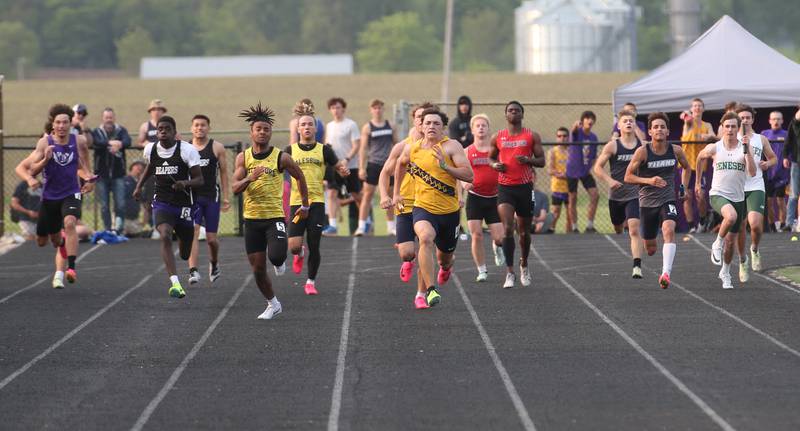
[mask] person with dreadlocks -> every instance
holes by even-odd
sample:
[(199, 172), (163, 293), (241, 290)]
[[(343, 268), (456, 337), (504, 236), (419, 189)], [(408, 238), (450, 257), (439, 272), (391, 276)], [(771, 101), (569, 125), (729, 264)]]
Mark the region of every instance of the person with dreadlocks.
[(342, 178), (351, 175), (345, 160), (339, 160), (331, 146), (318, 143), (315, 138), (316, 122), (312, 105), (305, 104), (298, 111), (297, 128), (300, 140), (288, 147), (286, 151), (303, 172), (308, 184), (308, 196), (306, 200), (296, 179), (292, 180), (290, 203), (291, 213), (302, 209), (308, 212), (308, 217), (302, 219), (292, 218), (289, 227), (289, 247), (293, 256), (293, 271), (297, 274), (301, 273), (305, 258), (306, 248), (303, 244), (303, 235), (306, 234), (308, 245), (308, 277), (304, 287), (306, 295), (316, 295), (318, 292), (315, 286), (315, 281), (321, 261), (320, 242), (325, 222), (325, 215), (323, 180), (326, 166), (332, 166)]
[[(36, 239), (39, 246), (44, 246), (48, 240), (58, 249), (55, 259), (56, 270), (52, 283), (53, 288), (63, 288), (65, 275), (69, 283), (74, 283), (77, 278), (75, 268), (78, 245), (77, 225), (81, 215), (81, 203), (82, 193), (92, 192), (93, 186), (86, 136), (69, 133), (74, 112), (68, 105), (56, 104), (50, 108), (46, 128), (47, 134), (38, 141), (35, 148), (29, 156), (17, 165), (15, 172), (33, 190), (42, 187), (42, 200), (36, 227)], [(44, 183), (40, 183), (35, 177), (43, 171)], [(85, 184), (81, 186), (80, 180), (86, 180)]]
[(274, 267), (276, 275), (282, 275), (285, 270), (285, 262), (287, 255), (287, 236), (283, 203), (283, 172), (288, 172), (298, 186), (301, 205), (296, 210), (294, 215), (295, 219), (306, 219), (309, 213), (308, 192), (304, 174), (290, 155), (270, 145), (275, 115), (273, 111), (259, 102), (256, 106), (243, 111), (238, 115), (250, 124), (251, 146), (237, 155), (232, 181), (232, 189), (235, 194), (243, 194), (243, 208), (245, 247), (257, 287), (268, 302), (265, 311), (257, 317), (262, 320), (270, 320), (282, 311), (282, 307), (276, 296), (266, 269), (267, 256)]
[(152, 200), (153, 217), (161, 242), (161, 253), (171, 284), (168, 292), (171, 297), (182, 298), (186, 295), (177, 275), (175, 261), (172, 248), (172, 235), (174, 231), (178, 238), (180, 258), (185, 261), (189, 259), (191, 251), (194, 231), (193, 218), (194, 197), (193, 190), (204, 185), (204, 180), (200, 165), (200, 155), (191, 143), (176, 139), (176, 121), (171, 117), (166, 115), (159, 118), (156, 127), (158, 142), (148, 143), (143, 152), (143, 157), (147, 165), (133, 193), (134, 198), (139, 201), (142, 197), (142, 188), (149, 178), (154, 176), (155, 190)]

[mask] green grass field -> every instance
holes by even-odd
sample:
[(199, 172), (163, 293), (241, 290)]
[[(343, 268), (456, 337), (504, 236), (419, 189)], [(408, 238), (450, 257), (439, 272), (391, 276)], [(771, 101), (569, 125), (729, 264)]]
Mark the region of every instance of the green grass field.
[(794, 283), (800, 283), (800, 266), (791, 266), (787, 267), (776, 269), (777, 274), (788, 279)]

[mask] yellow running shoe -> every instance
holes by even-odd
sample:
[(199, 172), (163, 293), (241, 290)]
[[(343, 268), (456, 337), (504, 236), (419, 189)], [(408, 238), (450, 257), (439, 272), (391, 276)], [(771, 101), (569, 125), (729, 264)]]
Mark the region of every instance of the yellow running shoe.
[(177, 298), (181, 298), (185, 297), (185, 292), (180, 283), (173, 283), (171, 287), (169, 289), (169, 296)]
[(441, 301), (441, 297), (436, 288), (431, 286), (428, 290), (427, 296), (426, 298), (429, 306), (432, 307), (440, 303)]

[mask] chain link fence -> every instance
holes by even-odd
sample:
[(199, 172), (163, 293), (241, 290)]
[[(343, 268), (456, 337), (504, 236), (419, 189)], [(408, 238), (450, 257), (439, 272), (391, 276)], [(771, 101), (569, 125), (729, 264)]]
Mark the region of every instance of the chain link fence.
[[(614, 123), (614, 117), (611, 104), (606, 102), (573, 103), (569, 102), (562, 103), (522, 102), (525, 111), (523, 125), (540, 134), (546, 155), (556, 145), (555, 138), (556, 130), (560, 127), (571, 129), (575, 122), (579, 120), (583, 111), (593, 111), (597, 118), (592, 131), (598, 136), (598, 154), (611, 135)], [(490, 117), (492, 133), (506, 127), (505, 112), (506, 102), (498, 103), (473, 102), (472, 115), (483, 113)], [(593, 227), (599, 232), (608, 233), (614, 232), (608, 213), (608, 185), (597, 180), (599, 199)], [(410, 111), (414, 104), (409, 102), (401, 101), (394, 106), (395, 119), (405, 137), (410, 127)], [(579, 185), (577, 204), (577, 218), (578, 228), (582, 231), (586, 228), (588, 210), (590, 199), (583, 187)], [(535, 168), (536, 178), (535, 188), (550, 197), (550, 176), (546, 168)], [(563, 205), (555, 229), (557, 233), (564, 233), (566, 224), (566, 205)], [(438, 105), (452, 118), (456, 115), (458, 109), (456, 103), (442, 103)], [(570, 145), (587, 145), (582, 143), (570, 143)]]
[[(11, 217), (11, 201), (16, 188), (21, 182), (14, 171), (17, 164), (30, 154), (41, 135), (28, 134), (30, 135), (5, 135), (2, 151), (3, 167), (3, 196), (4, 202), (3, 223), (5, 232), (22, 234), (20, 227)], [(242, 142), (249, 142), (249, 130), (237, 130), (214, 133), (213, 138), (223, 143), (227, 151), (227, 159), (229, 175), (233, 174), (234, 165), (237, 154), (247, 146)], [(241, 196), (232, 196), (231, 210), (221, 213), (219, 229), (219, 235), (241, 235)], [(95, 231), (104, 229), (100, 209), (100, 203), (93, 192), (83, 197), (82, 220), (83, 224)], [(280, 148), (284, 148), (288, 143), (288, 130), (282, 129), (276, 129), (274, 133), (273, 144)], [(125, 149), (126, 161), (129, 166), (136, 161), (142, 159), (142, 149), (136, 148)], [(184, 139), (192, 134), (186, 132), (181, 132)], [(113, 221), (113, 204), (109, 203), (111, 208)], [(143, 217), (140, 208), (139, 221)]]

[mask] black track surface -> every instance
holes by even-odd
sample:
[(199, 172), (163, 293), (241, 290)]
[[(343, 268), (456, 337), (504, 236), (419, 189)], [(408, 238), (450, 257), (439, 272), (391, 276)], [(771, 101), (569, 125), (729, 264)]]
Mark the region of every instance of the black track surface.
[[(630, 280), (631, 261), (611, 241), (628, 251), (627, 237), (598, 235), (534, 236), (533, 287), (501, 290), (503, 270), (490, 262), (490, 282), (477, 284), (467, 241), (458, 244), (455, 278), (442, 288), (443, 304), (425, 311), (413, 310), (414, 280), (408, 285), (398, 280), (398, 258), (389, 238), (359, 238), (338, 424), (339, 429), (526, 429), (520, 415), (528, 415), (536, 429), (633, 430), (652, 429), (800, 430), (800, 289), (781, 286), (755, 275), (742, 287), (733, 268), (735, 290), (723, 291), (706, 251), (694, 241), (679, 241), (672, 279), (678, 285), (662, 291), (656, 283), (662, 253), (645, 259), (645, 280)], [(142, 240), (94, 249), (78, 265), (79, 282), (62, 290), (51, 289), (52, 249), (26, 244), (0, 257), (0, 378), (1, 429), (39, 429), (130, 430), (250, 275), (241, 238), (222, 239), (222, 277), (212, 289), (205, 278), (181, 300), (169, 298), (157, 241)], [(271, 276), (285, 311), (273, 321), (255, 320), (266, 305), (251, 280), (144, 423), (144, 429), (328, 429), (352, 260), (352, 238), (325, 238), (316, 298), (303, 295), (304, 275)], [(798, 246), (783, 235), (767, 235), (761, 248), (765, 268), (798, 263)], [(459, 283), (487, 336), (483, 339), (460, 291)], [(489, 341), (508, 376), (505, 382), (487, 348)], [(514, 387), (522, 404), (515, 407), (508, 386)], [(6, 300), (8, 296), (43, 278), (42, 282)], [(698, 240), (709, 246), (713, 237), (700, 235)], [(185, 281), (186, 265), (179, 261), (179, 270)], [(620, 332), (599, 316), (601, 312)], [(82, 243), (81, 253), (93, 247)]]

